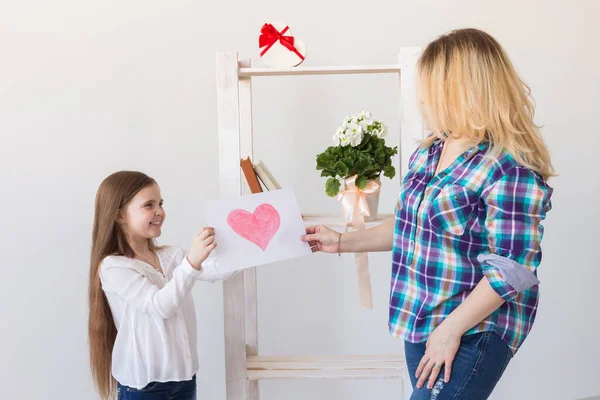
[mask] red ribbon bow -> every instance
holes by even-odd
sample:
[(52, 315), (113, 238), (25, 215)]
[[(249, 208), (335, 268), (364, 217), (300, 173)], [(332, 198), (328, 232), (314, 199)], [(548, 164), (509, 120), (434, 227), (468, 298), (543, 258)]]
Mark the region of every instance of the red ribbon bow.
[(304, 56), (294, 47), (294, 36), (283, 36), (289, 29), (287, 25), (280, 33), (271, 23), (265, 23), (261, 29), (261, 34), (259, 38), (259, 48), (267, 46), (259, 55), (262, 56), (278, 41), (285, 47), (289, 50), (294, 52), (302, 60), (304, 60)]

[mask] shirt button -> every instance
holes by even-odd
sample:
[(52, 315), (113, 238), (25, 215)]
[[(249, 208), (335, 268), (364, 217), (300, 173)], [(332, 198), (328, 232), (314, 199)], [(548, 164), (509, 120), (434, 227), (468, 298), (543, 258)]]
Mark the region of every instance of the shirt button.
[(188, 359), (192, 358), (191, 357), (190, 354), (187, 354), (186, 357)]
[(187, 340), (188, 340), (188, 335), (184, 335), (184, 339)]
[(414, 246), (414, 241), (410, 241), (410, 245), (411, 247)]

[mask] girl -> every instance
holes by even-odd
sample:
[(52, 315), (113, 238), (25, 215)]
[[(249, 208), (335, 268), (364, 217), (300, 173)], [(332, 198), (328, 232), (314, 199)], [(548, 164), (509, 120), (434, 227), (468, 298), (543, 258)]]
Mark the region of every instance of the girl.
[(100, 185), (96, 197), (92, 241), (89, 295), (89, 335), (91, 368), (95, 383), (103, 399), (113, 398), (116, 391), (117, 399), (196, 399), (195, 374), (198, 368), (196, 341), (196, 322), (194, 304), (190, 292), (198, 279), (212, 281), (229, 278), (229, 274), (219, 274), (214, 257), (208, 257), (216, 246), (213, 228), (204, 228), (194, 236), (188, 254), (181, 248), (170, 246), (158, 247), (153, 240), (159, 236), (166, 216), (159, 187), (154, 180), (141, 172), (121, 171), (108, 176)]
[(534, 108), (529, 98), (529, 88), (521, 81), (504, 51), (496, 40), (484, 32), (474, 29), (462, 29), (442, 36), (427, 46), (418, 63), (419, 93), (422, 117), (433, 132), (413, 154), (396, 205), (395, 218), (371, 229), (341, 234), (322, 226), (309, 227), (303, 240), (309, 241), (315, 250), (333, 253), (348, 252), (392, 251), (392, 270), (389, 312), (389, 329), (392, 335), (405, 340), (405, 355), (414, 390), (411, 399), (457, 399), (474, 400), (487, 399), (532, 327), (538, 304), (537, 268), (541, 260), (542, 221), (551, 207), (552, 190), (545, 181), (554, 174), (548, 151), (533, 121)]

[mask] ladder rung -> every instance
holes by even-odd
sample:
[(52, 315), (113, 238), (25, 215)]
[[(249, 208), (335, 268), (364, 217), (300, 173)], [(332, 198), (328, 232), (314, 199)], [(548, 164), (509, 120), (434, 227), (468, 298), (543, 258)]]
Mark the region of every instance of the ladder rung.
[(375, 355), (362, 355), (360, 356), (319, 356), (315, 357), (281, 356), (248, 356), (247, 361), (247, 379), (252, 380), (279, 379), (380, 379), (403, 378), (405, 363), (403, 356)]
[(241, 78), (257, 76), (275, 76), (298, 75), (321, 75), (344, 74), (363, 74), (400, 73), (400, 65), (377, 65), (375, 66), (338, 66), (316, 67), (304, 67), (282, 68), (239, 68), (239, 77)]

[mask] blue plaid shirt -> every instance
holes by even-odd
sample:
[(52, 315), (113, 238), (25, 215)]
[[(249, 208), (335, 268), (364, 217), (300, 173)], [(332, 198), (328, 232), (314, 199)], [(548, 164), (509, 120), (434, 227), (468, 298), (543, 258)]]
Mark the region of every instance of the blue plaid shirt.
[(542, 221), (551, 207), (550, 197), (553, 191), (538, 174), (520, 165), (505, 151), (494, 159), (488, 155), (488, 143), (481, 143), (459, 156), (450, 167), (434, 176), (442, 148), (442, 141), (438, 139), (430, 147), (417, 149), (410, 159), (408, 172), (404, 178), (397, 202), (389, 315), (389, 327), (391, 334), (413, 343), (426, 341), (433, 330), (454, 310), (458, 307), (484, 277), (505, 301), (502, 306), (466, 333), (470, 334), (486, 331), (496, 331), (515, 354), (529, 332), (534, 321), (538, 303), (538, 290), (537, 269), (541, 260)]

